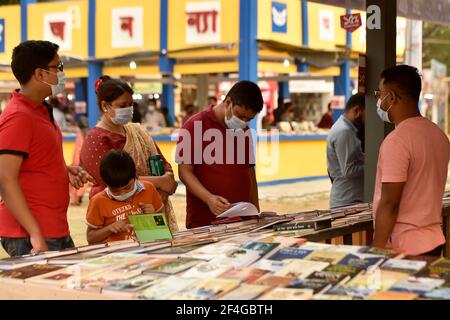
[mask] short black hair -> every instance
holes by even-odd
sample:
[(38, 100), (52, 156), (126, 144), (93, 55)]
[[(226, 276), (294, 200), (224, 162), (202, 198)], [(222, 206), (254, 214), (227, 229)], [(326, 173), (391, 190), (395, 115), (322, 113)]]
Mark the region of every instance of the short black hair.
[(213, 100), (217, 102), (219, 100), (214, 96), (210, 96), (209, 95), (208, 100)]
[(48, 65), (55, 57), (59, 49), (58, 45), (49, 41), (33, 40), (27, 41), (20, 44), (13, 49), (11, 66), (13, 74), (20, 84), (24, 85), (28, 83), (37, 68), (41, 68), (46, 69)]
[(130, 180), (136, 178), (136, 167), (134, 162), (132, 158), (128, 153), (124, 151), (111, 150), (105, 154), (101, 161), (100, 166), (100, 175), (103, 180), (108, 187), (116, 188), (120, 188), (125, 186), (129, 184)]
[(415, 101), (419, 101), (420, 95), (422, 88), (422, 84), (421, 77), (419, 73), (417, 68), (407, 65), (400, 65), (383, 70), (381, 74), (381, 78), (384, 79), (384, 84), (392, 84), (398, 87), (404, 93), (411, 97)]
[(348, 111), (357, 106), (362, 107), (360, 108), (365, 109), (365, 96), (362, 94), (358, 93), (352, 96), (351, 96), (347, 102), (345, 109), (345, 111)]
[(236, 83), (227, 94), (226, 98), (230, 97), (234, 105), (238, 105), (251, 110), (257, 113), (261, 112), (264, 103), (261, 91), (257, 84), (253, 83), (254, 82), (244, 80)]

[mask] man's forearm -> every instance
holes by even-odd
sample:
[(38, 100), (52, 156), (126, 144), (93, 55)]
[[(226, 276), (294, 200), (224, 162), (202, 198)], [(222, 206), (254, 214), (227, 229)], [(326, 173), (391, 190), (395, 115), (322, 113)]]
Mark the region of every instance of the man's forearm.
[(375, 230), (374, 240), (372, 244), (374, 247), (385, 248), (387, 243), (390, 238), (398, 217), (398, 207), (391, 206), (387, 204), (380, 203), (380, 205), (376, 213)]
[(211, 196), (211, 194), (202, 184), (195, 175), (194, 173), (188, 170), (185, 170), (181, 173), (180, 171), (180, 177), (187, 188), (188, 189), (198, 198), (204, 202), (207, 203), (207, 199)]
[(1, 191), (2, 195), (2, 199), (9, 210), (14, 217), (28, 233), (31, 236), (42, 236), (41, 231), (39, 225), (36, 220), (31, 213), (29, 209), (22, 191), (20, 186), (18, 182), (12, 179), (7, 180), (2, 182), (2, 186)]

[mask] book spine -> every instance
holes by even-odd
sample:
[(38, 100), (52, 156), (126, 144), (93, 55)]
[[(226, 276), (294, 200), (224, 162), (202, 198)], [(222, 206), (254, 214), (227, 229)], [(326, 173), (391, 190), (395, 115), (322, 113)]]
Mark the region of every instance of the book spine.
[(278, 225), (274, 226), (274, 230), (277, 231), (290, 231), (297, 230), (310, 229), (314, 229), (316, 228), (316, 224), (315, 222), (312, 222), (308, 223), (296, 223), (292, 224)]

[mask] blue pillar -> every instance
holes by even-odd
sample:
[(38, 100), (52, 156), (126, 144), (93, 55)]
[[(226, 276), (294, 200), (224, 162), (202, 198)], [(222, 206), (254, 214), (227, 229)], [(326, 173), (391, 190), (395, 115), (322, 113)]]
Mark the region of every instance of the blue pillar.
[(20, 0), (21, 12), (21, 42), (25, 42), (28, 38), (27, 34), (28, 22), (27, 14), (28, 10), (28, 5), (34, 3), (36, 3), (36, 0)]
[(159, 65), (160, 71), (163, 75), (163, 78), (170, 79), (170, 83), (163, 83), (162, 88), (162, 95), (161, 99), (163, 107), (167, 107), (169, 112), (169, 116), (174, 124), (175, 122), (175, 104), (174, 91), (173, 78), (174, 60), (168, 58), (167, 54), (168, 44), (168, 0), (161, 0), (160, 27), (160, 48), (161, 52)]
[(278, 82), (278, 94), (279, 98), (288, 99), (290, 96), (289, 86), (289, 82), (287, 81), (285, 82)]
[[(239, 54), (239, 81), (247, 80), (258, 83), (258, 45), (257, 41), (258, 23), (258, 0), (240, 0), (240, 31)], [(252, 120), (249, 127), (256, 130), (256, 120)]]
[[(309, 35), (308, 14), (308, 4), (306, 0), (302, 0), (301, 3), (302, 12), (301, 16), (302, 22), (302, 46), (304, 47), (308, 47), (309, 43)], [(300, 72), (308, 72), (308, 66), (307, 64), (300, 61), (300, 60), (296, 59), (295, 62), (297, 66), (297, 71)]]
[(97, 105), (97, 99), (95, 89), (95, 82), (103, 73), (103, 63), (94, 60), (96, 55), (96, 48), (95, 44), (96, 40), (96, 0), (89, 0), (88, 33), (88, 52), (90, 60), (88, 62), (87, 98), (88, 120), (89, 127), (94, 127), (97, 123), (100, 117), (100, 113), (99, 109)]
[[(345, 96), (345, 101), (347, 102), (351, 95), (351, 89), (350, 66), (350, 55), (352, 43), (352, 37), (350, 32), (346, 32), (346, 44), (348, 51), (348, 57), (346, 61), (340, 66), (340, 76), (334, 78), (334, 83), (335, 89), (334, 91), (335, 95), (341, 95)], [(333, 123), (343, 114), (344, 110), (333, 110)], [(345, 14), (351, 14), (351, 10), (347, 9)]]

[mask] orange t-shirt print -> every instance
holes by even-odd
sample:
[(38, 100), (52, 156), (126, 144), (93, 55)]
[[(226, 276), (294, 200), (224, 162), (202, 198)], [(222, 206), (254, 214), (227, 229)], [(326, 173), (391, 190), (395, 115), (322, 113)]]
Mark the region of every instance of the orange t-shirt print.
[[(89, 226), (96, 229), (103, 228), (115, 222), (127, 219), (129, 215), (135, 215), (143, 213), (140, 207), (140, 204), (151, 204), (158, 211), (162, 210), (163, 204), (160, 195), (152, 183), (145, 181), (140, 181), (144, 187), (144, 190), (138, 191), (130, 201), (118, 201), (110, 198), (105, 191), (103, 191), (93, 197), (90, 201), (86, 217), (86, 221)], [(126, 233), (111, 234), (104, 242), (110, 242), (131, 239), (133, 235), (133, 231)]]

